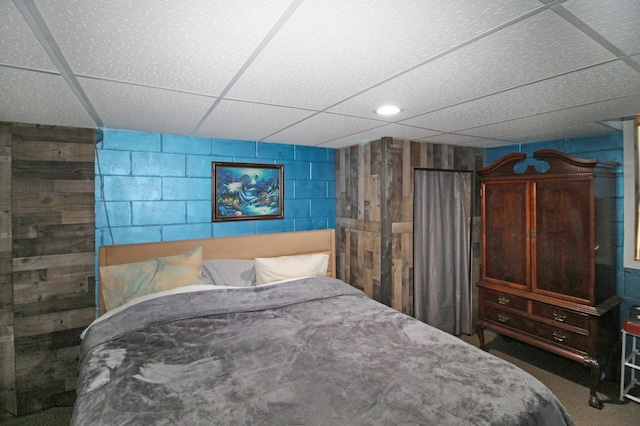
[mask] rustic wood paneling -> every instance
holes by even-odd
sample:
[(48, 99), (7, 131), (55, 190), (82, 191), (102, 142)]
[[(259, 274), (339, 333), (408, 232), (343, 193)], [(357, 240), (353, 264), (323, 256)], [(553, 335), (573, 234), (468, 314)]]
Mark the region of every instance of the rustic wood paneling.
[(78, 128), (55, 126), (48, 126), (33, 124), (17, 123), (9, 123), (12, 127), (12, 138), (16, 141), (41, 141), (62, 142), (88, 144), (92, 144), (95, 139), (95, 130), (88, 128)]
[(0, 125), (0, 193), (2, 194), (0, 197), (0, 253), (11, 253), (12, 226), (11, 215), (11, 166), (12, 156), (10, 128), (5, 125)]
[[(0, 370), (0, 397), (4, 402), (7, 396), (13, 398), (13, 409), (0, 407), (15, 414), (24, 414), (75, 400), (76, 356), (80, 333), (95, 317), (94, 154), (95, 130), (0, 122), (0, 184), (4, 193), (12, 195), (0, 202), (0, 288), (0, 308), (10, 306), (10, 316), (0, 314), (0, 352), (4, 358)], [(11, 363), (12, 376), (7, 375), (4, 360), (5, 355)], [(6, 385), (12, 380), (11, 389)], [(6, 222), (10, 228), (2, 228)]]
[(75, 253), (43, 256), (39, 256), (15, 258), (13, 260), (13, 268), (14, 272), (31, 270), (44, 269), (63, 266), (74, 266), (87, 265), (95, 261), (95, 252), (87, 252), (85, 253)]
[(14, 226), (13, 233), (15, 239), (47, 238), (74, 237), (85, 237), (94, 235), (94, 227), (84, 223), (75, 223), (73, 224), (62, 224), (40, 225), (26, 225), (22, 226), (18, 225)]
[[(371, 297), (409, 315), (413, 315), (413, 204), (414, 168), (427, 168), (449, 170), (473, 171), (482, 166), (482, 151), (478, 149), (382, 138), (378, 141), (338, 150), (335, 155), (336, 170), (337, 212), (338, 277), (361, 289)], [(478, 242), (474, 240), (472, 254), (472, 273), (479, 271), (479, 261)], [(474, 194), (478, 194), (478, 187), (474, 185)], [(477, 206), (476, 195), (473, 201)]]
[(16, 316), (15, 321), (15, 337), (21, 337), (54, 332), (64, 330), (84, 327), (91, 323), (95, 317), (95, 307), (91, 307), (77, 310), (64, 311), (41, 314), (36, 316), (20, 317)]
[(22, 141), (18, 144), (16, 144), (13, 150), (13, 157), (14, 161), (20, 160), (33, 161), (51, 161), (74, 162), (80, 162), (84, 163), (93, 162), (94, 153), (94, 149), (93, 145), (72, 143), (45, 141)]
[(36, 194), (15, 194), (13, 198), (13, 215), (33, 213), (38, 213), (50, 211), (54, 211), (63, 213), (67, 211), (86, 211), (89, 205), (94, 206), (95, 200), (91, 194), (83, 194), (40, 193)]
[(11, 125), (4, 123), (0, 123), (0, 195), (0, 235), (0, 409), (17, 415), (17, 404), (15, 366), (15, 344), (13, 308), (12, 275), (12, 237), (11, 182), (12, 142)]
[(53, 350), (57, 350), (63, 348), (69, 348), (77, 346), (80, 344), (80, 333), (74, 329), (70, 329), (46, 334), (41, 334), (25, 337), (16, 338), (16, 354), (19, 358), (28, 357), (30, 353), (37, 353), (42, 351), (46, 348)]
[(48, 305), (52, 305), (49, 310), (57, 311), (66, 308), (90, 307), (94, 297), (92, 294), (88, 299), (86, 295), (91, 291), (94, 281), (85, 276), (81, 277), (69, 278), (57, 280), (49, 280), (26, 284), (13, 284), (13, 300), (16, 306), (15, 314), (27, 311), (26, 307), (35, 305), (41, 310)]
[(45, 256), (49, 255), (88, 252), (94, 248), (94, 235), (75, 236), (71, 235), (69, 236), (47, 237), (26, 238), (20, 239), (14, 239), (13, 253), (15, 257)]
[(0, 409), (17, 415), (16, 377), (15, 368), (15, 350), (14, 341), (15, 339), (13, 326), (0, 326), (0, 360), (2, 361), (0, 367)]
[(381, 139), (381, 162), (384, 166), (380, 172), (380, 190), (383, 195), (381, 198), (381, 218), (380, 222), (381, 262), (380, 261), (381, 269), (380, 273), (381, 279), (381, 285), (377, 296), (374, 294), (375, 299), (386, 305), (392, 306), (392, 252), (391, 229), (395, 214), (397, 198), (394, 193), (395, 179), (397, 175), (396, 160), (394, 156), (393, 138), (386, 137)]
[(15, 178), (22, 179), (57, 179), (70, 180), (77, 179), (82, 180), (93, 179), (93, 163), (73, 162), (43, 161), (22, 161), (12, 161), (12, 171)]

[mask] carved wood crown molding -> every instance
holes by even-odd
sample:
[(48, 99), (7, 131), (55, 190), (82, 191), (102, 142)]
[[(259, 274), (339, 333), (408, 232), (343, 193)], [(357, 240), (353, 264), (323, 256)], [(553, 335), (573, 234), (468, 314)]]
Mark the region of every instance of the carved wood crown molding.
[(484, 178), (501, 177), (521, 177), (535, 175), (543, 176), (562, 175), (589, 175), (594, 173), (596, 168), (614, 170), (619, 164), (615, 162), (604, 162), (597, 159), (582, 159), (557, 150), (548, 149), (540, 150), (534, 152), (532, 158), (539, 160), (546, 161), (549, 165), (548, 170), (541, 172), (534, 165), (529, 165), (523, 173), (516, 173), (513, 168), (519, 163), (523, 162), (528, 156), (524, 153), (514, 153), (505, 155), (490, 165), (484, 168), (478, 169), (478, 174)]

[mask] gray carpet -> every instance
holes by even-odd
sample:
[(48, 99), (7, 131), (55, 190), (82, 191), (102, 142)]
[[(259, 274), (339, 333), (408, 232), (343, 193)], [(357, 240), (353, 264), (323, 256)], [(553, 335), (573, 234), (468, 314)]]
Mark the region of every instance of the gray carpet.
[[(506, 339), (489, 331), (485, 331), (486, 349), (492, 354), (508, 361), (528, 372), (549, 387), (565, 407), (578, 426), (640, 426), (640, 404), (627, 400), (619, 402), (619, 371), (610, 371), (608, 376), (601, 382), (597, 394), (605, 406), (600, 410), (588, 406), (589, 388), (589, 370), (579, 363), (547, 352), (512, 339)], [(477, 336), (461, 336), (461, 339), (477, 347), (479, 344)]]
[[(492, 354), (513, 363), (531, 374), (547, 385), (558, 397), (573, 418), (577, 426), (640, 426), (640, 404), (628, 401), (622, 402), (618, 401), (619, 387), (619, 372), (610, 372), (608, 377), (602, 380), (598, 395), (605, 405), (600, 411), (588, 406), (588, 380), (589, 376), (588, 369), (580, 364), (541, 350), (514, 340), (506, 339), (487, 330), (485, 334), (487, 351)], [(18, 418), (0, 415), (0, 424), (8, 426), (49, 426), (68, 425), (71, 417), (72, 407), (58, 407)], [(477, 347), (478, 343), (477, 335), (463, 336), (460, 338)]]
[(20, 417), (14, 418), (8, 414), (0, 415), (0, 423), (4, 426), (68, 426), (70, 423), (73, 407), (57, 407)]

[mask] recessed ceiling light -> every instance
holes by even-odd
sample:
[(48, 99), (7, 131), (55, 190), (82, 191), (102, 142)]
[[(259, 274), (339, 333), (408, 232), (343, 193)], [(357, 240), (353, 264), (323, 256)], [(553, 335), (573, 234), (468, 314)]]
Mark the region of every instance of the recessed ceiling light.
[(393, 115), (398, 113), (402, 111), (403, 110), (398, 107), (393, 105), (387, 105), (380, 107), (375, 111), (377, 114), (384, 115)]

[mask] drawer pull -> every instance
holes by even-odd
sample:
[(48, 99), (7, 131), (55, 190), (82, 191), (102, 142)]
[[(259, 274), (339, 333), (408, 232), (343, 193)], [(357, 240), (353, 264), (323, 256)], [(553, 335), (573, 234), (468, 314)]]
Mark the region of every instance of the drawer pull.
[(501, 296), (498, 296), (497, 300), (500, 305), (507, 305), (509, 302), (509, 298), (505, 296), (499, 295)]
[(499, 313), (497, 317), (498, 321), (505, 323), (509, 320), (509, 316), (505, 314), (501, 313)]
[(554, 341), (555, 340), (559, 342), (563, 342), (566, 338), (567, 336), (563, 333), (559, 331), (554, 331), (553, 334)]
[(560, 322), (563, 322), (567, 317), (567, 315), (561, 312), (553, 312), (553, 315), (554, 319)]

